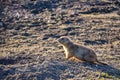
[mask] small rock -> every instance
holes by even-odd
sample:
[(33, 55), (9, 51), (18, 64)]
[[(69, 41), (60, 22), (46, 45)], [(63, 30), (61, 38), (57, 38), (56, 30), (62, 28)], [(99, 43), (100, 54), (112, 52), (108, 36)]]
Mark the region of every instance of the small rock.
[(5, 39), (0, 37), (0, 44), (5, 44), (6, 43)]
[(77, 32), (71, 32), (68, 34), (73, 35), (77, 34), (75, 33)]
[(26, 33), (22, 33), (22, 36), (30, 36), (32, 34)]
[(69, 24), (73, 23), (69, 20), (65, 21), (65, 24)]
[(3, 22), (0, 22), (0, 26), (3, 26)]
[(77, 22), (82, 22), (83, 20), (84, 19), (80, 18), (75, 21)]
[(73, 27), (67, 27), (69, 28), (64, 28), (64, 30), (69, 31), (75, 30), (75, 28)]

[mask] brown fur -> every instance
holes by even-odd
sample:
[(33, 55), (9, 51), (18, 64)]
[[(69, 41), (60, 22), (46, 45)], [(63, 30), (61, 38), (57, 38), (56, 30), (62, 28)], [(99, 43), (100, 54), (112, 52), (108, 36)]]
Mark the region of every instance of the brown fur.
[(62, 44), (63, 47), (65, 51), (66, 55), (66, 59), (69, 59), (73, 57), (77, 58), (79, 60), (86, 61), (92, 63), (97, 63), (106, 65), (106, 63), (101, 63), (103, 62), (98, 61), (97, 57), (94, 51), (93, 50), (83, 46), (73, 43), (69, 38), (64, 36), (64, 37), (59, 38), (58, 41), (61, 45)]

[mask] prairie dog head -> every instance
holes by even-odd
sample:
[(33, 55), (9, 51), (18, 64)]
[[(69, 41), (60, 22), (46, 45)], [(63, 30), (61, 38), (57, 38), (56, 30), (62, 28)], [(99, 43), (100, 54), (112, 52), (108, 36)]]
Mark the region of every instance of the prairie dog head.
[(71, 41), (68, 37), (63, 36), (65, 37), (60, 37), (58, 40), (58, 42), (64, 45), (66, 45), (72, 42)]

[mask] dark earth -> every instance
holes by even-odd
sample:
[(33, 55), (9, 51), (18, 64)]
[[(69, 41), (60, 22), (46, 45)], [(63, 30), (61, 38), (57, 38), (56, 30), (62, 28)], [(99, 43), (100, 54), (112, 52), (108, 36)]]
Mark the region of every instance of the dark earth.
[[(0, 57), (0, 80), (120, 80), (120, 0), (0, 0)], [(65, 53), (61, 45), (56, 40), (62, 36), (67, 36), (71, 38), (73, 42), (80, 44), (93, 49), (96, 53), (99, 61), (107, 63), (108, 65), (95, 64), (91, 64), (87, 62), (77, 62), (73, 60), (65, 60)]]

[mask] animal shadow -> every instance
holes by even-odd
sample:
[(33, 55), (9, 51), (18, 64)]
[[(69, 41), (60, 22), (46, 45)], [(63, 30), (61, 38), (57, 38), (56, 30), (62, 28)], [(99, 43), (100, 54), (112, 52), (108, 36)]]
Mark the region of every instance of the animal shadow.
[(97, 64), (83, 63), (83, 66), (88, 67), (89, 67), (93, 70), (95, 70), (103, 72), (109, 75), (120, 79), (120, 70), (109, 65), (105, 65)]

